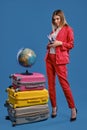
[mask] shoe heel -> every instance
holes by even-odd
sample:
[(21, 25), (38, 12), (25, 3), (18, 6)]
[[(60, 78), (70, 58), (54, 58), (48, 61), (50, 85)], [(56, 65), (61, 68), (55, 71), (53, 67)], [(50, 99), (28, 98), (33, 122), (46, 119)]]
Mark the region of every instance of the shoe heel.
[[(56, 106), (56, 114), (51, 114), (51, 118), (55, 118), (57, 115), (57, 110), (58, 110)], [(52, 111), (52, 113), (53, 113), (53, 112)]]
[[(74, 118), (70, 118), (70, 120), (71, 122), (76, 120), (78, 118), (76, 117)], [(76, 115), (77, 113), (77, 107), (76, 109)]]

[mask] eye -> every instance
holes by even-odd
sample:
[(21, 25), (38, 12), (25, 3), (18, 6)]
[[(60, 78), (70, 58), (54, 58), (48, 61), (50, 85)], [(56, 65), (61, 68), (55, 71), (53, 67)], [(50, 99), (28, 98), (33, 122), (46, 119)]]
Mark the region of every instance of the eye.
[(56, 20), (60, 20), (60, 18), (56, 18)]
[(53, 18), (53, 21), (58, 20), (60, 20), (60, 18)]

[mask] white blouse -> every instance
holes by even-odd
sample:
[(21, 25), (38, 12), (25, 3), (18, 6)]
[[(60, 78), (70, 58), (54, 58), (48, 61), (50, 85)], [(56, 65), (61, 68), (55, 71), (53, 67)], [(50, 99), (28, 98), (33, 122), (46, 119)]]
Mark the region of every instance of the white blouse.
[[(51, 35), (50, 33), (50, 38), (55, 40), (57, 35), (58, 35), (59, 32), (61, 28), (57, 28)], [(51, 46), (49, 54), (50, 53), (51, 54), (55, 54), (55, 49), (56, 48), (52, 47)]]

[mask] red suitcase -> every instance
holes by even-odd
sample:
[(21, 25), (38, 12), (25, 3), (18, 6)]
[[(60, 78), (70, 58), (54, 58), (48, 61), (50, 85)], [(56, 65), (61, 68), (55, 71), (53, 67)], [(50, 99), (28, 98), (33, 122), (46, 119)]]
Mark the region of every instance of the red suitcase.
[(13, 74), (10, 76), (12, 80), (12, 84), (13, 88), (19, 91), (30, 90), (38, 90), (46, 88), (45, 87), (45, 85), (46, 79), (44, 75), (40, 73), (34, 73), (28, 74), (24, 73), (26, 74), (18, 73), (14, 73), (16, 74)]

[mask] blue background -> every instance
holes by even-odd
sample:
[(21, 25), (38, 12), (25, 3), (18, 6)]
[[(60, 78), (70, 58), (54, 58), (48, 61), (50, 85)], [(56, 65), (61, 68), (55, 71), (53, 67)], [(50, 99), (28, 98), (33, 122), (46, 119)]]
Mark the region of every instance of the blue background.
[[(55, 1), (49, 0), (14, 0), (0, 0), (0, 58), (1, 56), (0, 65), (0, 129), (5, 129), (8, 127), (9, 130), (15, 129), (17, 130), (21, 129), (22, 130), (24, 129), (29, 130), (29, 129), (34, 130), (36, 129), (41, 130), (47, 129), (48, 130), (58, 129), (63, 130), (77, 130), (87, 129), (87, 118), (86, 114), (87, 106), (87, 88), (86, 84), (87, 78), (86, 73), (87, 75), (87, 68), (86, 70), (87, 64), (86, 52), (87, 44), (87, 13), (86, 15), (87, 9), (87, 1), (85, 0), (74, 0), (76, 1), (70, 0), (53, 0)], [(27, 69), (31, 72), (38, 72), (42, 73), (46, 76), (44, 57), (45, 57), (47, 41), (47, 34), (49, 34), (51, 30), (51, 18), (52, 14), (55, 9), (61, 9), (64, 11), (67, 21), (72, 27), (74, 29), (75, 41), (75, 46), (73, 50), (71, 51), (70, 56), (70, 64), (68, 65), (69, 73), (69, 79), (76, 104), (78, 111), (77, 121), (73, 123), (69, 122), (70, 114), (70, 110), (69, 110), (64, 96), (57, 79), (57, 96), (58, 110), (58, 114), (57, 118), (53, 119), (49, 118), (48, 120), (36, 123), (31, 124), (19, 125), (15, 127), (12, 127), (11, 122), (4, 119), (7, 114), (7, 110), (4, 106), (5, 101), (7, 98), (7, 94), (4, 90), (11, 84), (11, 80), (9, 79), (9, 75), (13, 73), (19, 72), (25, 72), (26, 69), (19, 65), (16, 56), (20, 48), (26, 48), (26, 47), (30, 48), (34, 50), (37, 56), (37, 61), (31, 68)], [(51, 113), (50, 101), (49, 103), (50, 113)]]

